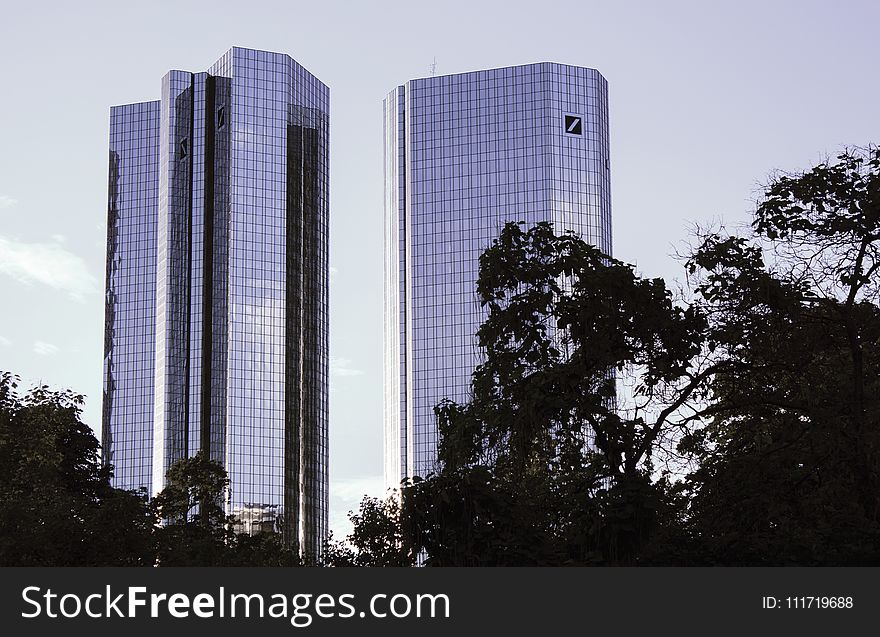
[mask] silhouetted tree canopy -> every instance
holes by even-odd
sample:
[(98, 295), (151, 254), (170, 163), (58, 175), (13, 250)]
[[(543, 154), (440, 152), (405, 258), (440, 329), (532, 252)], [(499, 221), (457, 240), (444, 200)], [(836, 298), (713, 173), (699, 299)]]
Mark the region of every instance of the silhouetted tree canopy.
[(66, 391), (52, 391), (44, 386), (33, 388), (22, 395), (17, 392), (18, 378), (4, 371), (0, 376), (0, 564), (11, 566), (137, 565), (148, 562), (152, 553), (151, 531), (153, 523), (144, 494), (117, 490), (110, 486), (110, 469), (101, 465), (98, 443), (89, 427), (81, 421), (82, 396)]
[(348, 514), (354, 529), (345, 542), (333, 541), (332, 535), (328, 540), (323, 550), (322, 565), (342, 567), (351, 566), (370, 566), (374, 567), (391, 566), (410, 566), (415, 564), (416, 556), (411, 552), (409, 544), (405, 541), (400, 524), (400, 504), (396, 494), (384, 499), (366, 496), (362, 499), (358, 512)]
[(225, 513), (223, 501), (229, 481), (224, 468), (201, 451), (192, 456), (173, 463), (167, 474), (166, 487), (152, 500), (151, 506), (157, 519), (164, 522), (156, 527), (158, 565), (165, 566), (294, 566), (300, 563), (299, 555), (294, 549), (284, 548), (280, 533), (263, 532), (252, 535), (234, 532), (235, 517)]
[(682, 442), (682, 449), (694, 457), (699, 467), (687, 478), (692, 497), (690, 519), (701, 559), (722, 563), (822, 564), (877, 563), (880, 558), (880, 462), (880, 376), (880, 309), (877, 296), (880, 259), (880, 151), (876, 147), (848, 151), (801, 174), (778, 174), (766, 189), (748, 236), (707, 235), (686, 264), (705, 311), (711, 318), (707, 337), (716, 357), (729, 363), (713, 380), (711, 402), (699, 415), (707, 425)]
[[(508, 224), (481, 257), (476, 292), (487, 316), (476, 336), (485, 356), (473, 373), (470, 400), (460, 404), (444, 399), (435, 409), (440, 435), (438, 468), (432, 475), (407, 481), (388, 499), (363, 498), (346, 542), (328, 540), (320, 563), (332, 566), (475, 565), (810, 564), (880, 564), (880, 149), (851, 149), (802, 173), (774, 175), (760, 198), (751, 225), (737, 232), (700, 231), (684, 260), (686, 284), (675, 296), (663, 279), (645, 277), (569, 232), (556, 233), (551, 224)], [(100, 464), (98, 441), (80, 418), (81, 396), (40, 386), (20, 395), (14, 375), (0, 375), (0, 563), (7, 565), (294, 565), (302, 562), (295, 548), (284, 548), (280, 533), (241, 534), (222, 504), (229, 482), (223, 467), (199, 453), (170, 467), (166, 488), (150, 502), (144, 493), (113, 489), (110, 468)]]
[(234, 532), (234, 518), (225, 514), (221, 500), (228, 481), (224, 468), (201, 453), (173, 464), (168, 473), (166, 488), (150, 502), (143, 491), (125, 491), (111, 487), (112, 468), (101, 464), (100, 446), (91, 429), (81, 421), (82, 396), (66, 391), (53, 391), (42, 385), (19, 395), (16, 377), (6, 372), (0, 374), (0, 564), (7, 566), (193, 565), (210, 566), (270, 566), (299, 565), (297, 550), (283, 546), (280, 533), (265, 532), (252, 535)]
[(477, 293), (488, 315), (477, 336), (486, 358), (473, 374), (472, 399), (464, 405), (443, 400), (436, 408), (440, 435), (438, 472), (403, 484), (399, 510), (372, 500), (361, 507), (388, 511), (381, 526), (355, 514), (354, 553), (366, 546), (391, 547), (386, 554), (422, 555), (427, 565), (573, 564), (813, 564), (876, 563), (880, 555), (878, 377), (880, 233), (880, 150), (852, 149), (801, 174), (775, 174), (763, 194), (750, 227), (738, 233), (702, 232), (686, 260), (687, 288), (675, 299), (662, 280), (639, 278), (633, 267), (605, 256), (572, 234), (556, 235), (550, 225), (508, 224), (481, 258)]
[[(446, 401), (437, 406), (440, 472), (405, 488), (403, 516), (412, 543), (435, 565), (575, 564), (636, 564), (647, 542), (677, 517), (667, 510), (679, 506), (674, 487), (664, 475), (654, 475), (651, 453), (674, 425), (669, 416), (701, 390), (708, 374), (693, 368), (692, 361), (701, 350), (706, 323), (699, 310), (677, 306), (663, 280), (639, 278), (631, 266), (608, 257), (570, 232), (557, 236), (547, 222), (528, 228), (511, 222), (481, 258), (477, 292), (488, 316), (477, 335), (486, 360), (474, 371), (471, 402), (461, 405)], [(618, 373), (626, 373), (638, 380), (642, 403), (630, 414), (618, 407), (615, 386)]]

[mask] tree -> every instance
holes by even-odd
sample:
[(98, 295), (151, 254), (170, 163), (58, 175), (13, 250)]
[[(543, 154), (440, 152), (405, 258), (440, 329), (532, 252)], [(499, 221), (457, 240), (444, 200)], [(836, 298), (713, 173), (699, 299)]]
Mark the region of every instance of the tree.
[(336, 567), (355, 566), (365, 567), (404, 566), (413, 566), (416, 562), (416, 555), (412, 552), (412, 548), (406, 541), (401, 525), (399, 493), (395, 492), (384, 499), (366, 496), (361, 501), (358, 513), (349, 513), (349, 518), (353, 526), (353, 532), (346, 538), (347, 542), (335, 542), (331, 537), (325, 545), (322, 560), (323, 564)]
[(101, 465), (98, 442), (90, 428), (81, 421), (82, 396), (69, 391), (52, 391), (44, 386), (36, 387), (21, 395), (17, 392), (18, 378), (4, 371), (0, 376), (0, 562), (4, 565), (46, 565), (61, 566), (150, 564), (152, 552), (152, 519), (146, 507), (144, 494), (117, 490), (110, 486), (111, 468)]
[(126, 491), (111, 487), (112, 467), (101, 464), (100, 445), (89, 427), (81, 421), (82, 397), (68, 390), (54, 392), (42, 385), (20, 395), (17, 391), (18, 378), (7, 372), (0, 373), (0, 564), (9, 566), (206, 565), (292, 566), (301, 563), (296, 550), (283, 545), (280, 533), (235, 534), (233, 516), (227, 516), (221, 504), (229, 480), (223, 467), (200, 453), (177, 462), (168, 470), (167, 487), (150, 502), (144, 491)]
[[(801, 174), (775, 174), (758, 205), (750, 231), (739, 236), (705, 232), (687, 262), (689, 297), (673, 300), (662, 280), (637, 278), (631, 266), (612, 260), (571, 235), (556, 236), (546, 223), (527, 230), (510, 224), (481, 258), (478, 294), (489, 315), (477, 335), (486, 361), (474, 371), (471, 402), (461, 405), (444, 400), (438, 407), (440, 472), (404, 485), (396, 528), (408, 555), (426, 554), (428, 564), (880, 564), (880, 280), (880, 149), (852, 149)], [(363, 524), (356, 532), (388, 533), (379, 527)]]
[(218, 462), (211, 460), (204, 452), (200, 451), (193, 456), (179, 460), (172, 465), (166, 475), (166, 487), (153, 499), (151, 506), (156, 518), (157, 561), (160, 566), (293, 566), (301, 564), (296, 548), (285, 547), (280, 533), (263, 532), (252, 535), (235, 532), (235, 516), (227, 515), (222, 503), (229, 481), (225, 470)]
[[(608, 257), (573, 234), (555, 235), (550, 224), (542, 223), (529, 229), (510, 223), (481, 257), (477, 293), (488, 315), (477, 335), (486, 359), (473, 373), (472, 400), (464, 406), (447, 401), (438, 406), (440, 473), (414, 482), (403, 489), (403, 524), (416, 551), (425, 551), (431, 565), (638, 563), (651, 539), (675, 522), (681, 505), (676, 488), (665, 476), (656, 476), (652, 459), (673, 428), (672, 415), (703, 391), (714, 369), (696, 369), (693, 363), (703, 347), (704, 318), (696, 308), (677, 305), (661, 279), (641, 279), (631, 266)], [(622, 375), (636, 382), (638, 401), (624, 409), (617, 402), (616, 381)]]
[(687, 264), (708, 319), (712, 356), (727, 363), (711, 384), (711, 401), (699, 414), (709, 425), (686, 439), (681, 448), (695, 457), (700, 467), (690, 475), (691, 531), (699, 540), (701, 558), (716, 563), (866, 564), (880, 562), (880, 464), (878, 454), (880, 442), (880, 309), (877, 302), (880, 244), (880, 149), (873, 147), (848, 151), (801, 174), (779, 174), (768, 184), (747, 237), (707, 233)]
[(166, 487), (151, 501), (151, 507), (157, 520), (157, 556), (159, 565), (180, 566), (198, 565), (205, 566), (222, 565), (226, 560), (229, 546), (234, 542), (234, 534), (222, 504), (222, 498), (228, 485), (228, 478), (222, 466), (200, 452), (193, 456), (176, 461), (169, 469), (166, 475)]

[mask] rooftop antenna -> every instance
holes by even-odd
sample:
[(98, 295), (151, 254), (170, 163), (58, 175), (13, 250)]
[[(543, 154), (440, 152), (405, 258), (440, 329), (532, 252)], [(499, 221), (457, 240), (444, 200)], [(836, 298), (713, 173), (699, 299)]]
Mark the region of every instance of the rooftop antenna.
[(433, 59), (432, 63), (429, 65), (431, 78), (432, 77), (434, 77), (436, 73), (436, 68), (437, 64), (436, 59), (436, 55)]

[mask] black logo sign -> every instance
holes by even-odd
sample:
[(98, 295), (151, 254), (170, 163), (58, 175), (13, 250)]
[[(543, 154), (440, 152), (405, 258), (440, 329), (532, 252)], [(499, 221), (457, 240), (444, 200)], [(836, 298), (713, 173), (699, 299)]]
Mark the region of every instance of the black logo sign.
[(564, 120), (565, 132), (572, 135), (582, 135), (582, 118), (579, 116), (569, 115), (565, 115)]

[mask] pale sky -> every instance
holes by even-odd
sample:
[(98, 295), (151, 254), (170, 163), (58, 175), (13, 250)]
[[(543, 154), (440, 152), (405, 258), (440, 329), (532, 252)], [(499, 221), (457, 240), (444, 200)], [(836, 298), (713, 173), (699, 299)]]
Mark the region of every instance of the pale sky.
[(880, 75), (877, 70), (879, 5), (876, 1), (598, 2), (581, 1), (307, 2), (287, 1), (15, 2), (1, 0), (0, 15), (0, 369), (19, 373), (27, 383), (39, 381), (87, 394), (85, 421), (100, 428), (109, 106), (159, 98), (160, 78), (170, 69), (202, 71), (233, 45), (288, 53), (331, 87), (331, 528), (345, 534), (345, 514), (366, 493), (382, 493), (381, 357), (382, 319), (382, 98), (393, 86), (428, 74), (433, 58), (439, 75), (547, 60), (597, 68), (609, 81), (614, 255), (635, 264), (643, 275), (681, 278), (679, 265), (671, 256), (695, 223), (746, 221), (759, 185), (774, 168), (803, 169), (844, 146), (880, 142)]

